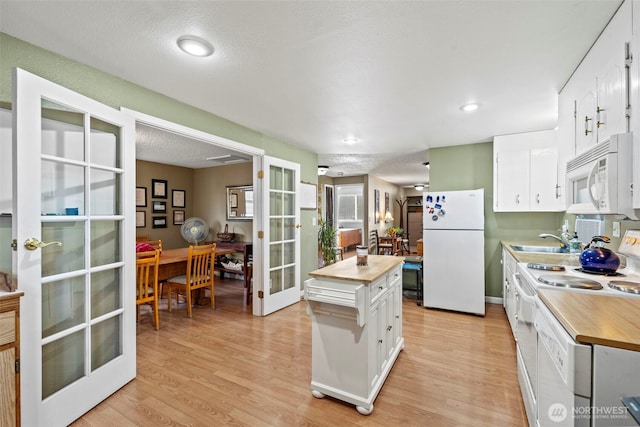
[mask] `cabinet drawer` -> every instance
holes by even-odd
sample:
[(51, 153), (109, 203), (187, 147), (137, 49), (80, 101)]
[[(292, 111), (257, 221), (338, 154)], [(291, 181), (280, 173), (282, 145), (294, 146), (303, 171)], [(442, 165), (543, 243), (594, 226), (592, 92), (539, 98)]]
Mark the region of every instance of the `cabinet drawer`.
[(15, 311), (10, 311), (8, 312), (0, 313), (0, 345), (4, 345), (15, 341)]
[(370, 284), (370, 298), (372, 304), (384, 293), (387, 288), (387, 279), (386, 274)]
[(398, 267), (393, 269), (389, 272), (387, 274), (386, 278), (387, 286), (391, 286), (401, 279), (402, 271), (401, 266)]

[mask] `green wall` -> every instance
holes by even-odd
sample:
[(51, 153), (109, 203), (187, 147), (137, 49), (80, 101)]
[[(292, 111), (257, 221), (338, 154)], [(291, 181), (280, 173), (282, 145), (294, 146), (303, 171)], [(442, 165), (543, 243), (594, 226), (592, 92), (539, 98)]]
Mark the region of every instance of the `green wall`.
[[(267, 155), (301, 164), (301, 180), (313, 183), (317, 183), (317, 154), (283, 142), (234, 123), (222, 118), (85, 65), (63, 57), (0, 32), (0, 102), (10, 102), (12, 97), (12, 68), (18, 67), (117, 109), (124, 107), (248, 145), (264, 149)], [(309, 278), (306, 273), (317, 268), (316, 245), (301, 244), (301, 282)], [(317, 228), (312, 226), (312, 218), (317, 214), (313, 211), (303, 210), (301, 214), (301, 242), (317, 241)]]
[[(493, 297), (502, 297), (501, 240), (536, 240), (539, 233), (548, 232), (554, 233), (561, 226), (563, 213), (493, 213), (493, 142), (475, 144), (437, 148), (433, 148), (429, 150), (430, 166), (430, 184), (429, 191), (443, 191), (484, 189), (485, 201), (485, 295)], [(459, 261), (464, 264), (464, 258)]]

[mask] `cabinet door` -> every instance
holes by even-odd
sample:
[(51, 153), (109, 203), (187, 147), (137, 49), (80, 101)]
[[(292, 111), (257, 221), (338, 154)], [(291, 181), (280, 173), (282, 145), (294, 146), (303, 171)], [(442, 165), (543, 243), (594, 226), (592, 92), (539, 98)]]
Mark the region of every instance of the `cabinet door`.
[(625, 63), (627, 55), (627, 49), (626, 44), (631, 42), (632, 34), (632, 17), (631, 2), (625, 2), (620, 8), (597, 40), (592, 49), (595, 60), (599, 68), (595, 74), (597, 83), (597, 102), (595, 123), (597, 131), (597, 142), (603, 141), (613, 134), (627, 132), (627, 123), (626, 110), (628, 86), (626, 76)]
[(506, 212), (513, 211), (527, 211), (529, 208), (529, 150), (512, 150), (508, 151), (500, 151), (496, 153), (495, 162), (496, 173), (494, 178), (497, 192), (494, 203), (494, 211)]
[(371, 305), (370, 312), (370, 316), (368, 322), (368, 326), (372, 333), (368, 336), (373, 338), (369, 347), (369, 360), (370, 372), (369, 376), (370, 380), (369, 387), (369, 391), (373, 388), (381, 373), (384, 365), (385, 358), (383, 348), (385, 333), (384, 326), (385, 320), (380, 307), (380, 299), (375, 303)]
[(16, 425), (16, 401), (15, 360), (15, 348), (10, 348), (0, 352), (0, 426), (11, 426)]
[(391, 291), (393, 294), (393, 328), (392, 347), (395, 347), (402, 338), (402, 284), (399, 277), (395, 285), (392, 285)]
[(556, 148), (532, 149), (530, 155), (530, 196), (529, 205), (531, 211), (550, 211), (561, 210), (558, 201), (558, 153)]
[(598, 103), (596, 111), (596, 120), (597, 136), (598, 142), (604, 141), (613, 134), (622, 133), (626, 132), (627, 128), (626, 110), (625, 73), (623, 59), (620, 60), (622, 61), (610, 64), (610, 67), (602, 77), (598, 78)]
[(583, 93), (581, 93), (576, 102), (576, 154), (586, 151), (594, 145), (597, 141), (595, 121), (596, 102), (595, 79), (590, 79), (590, 83)]

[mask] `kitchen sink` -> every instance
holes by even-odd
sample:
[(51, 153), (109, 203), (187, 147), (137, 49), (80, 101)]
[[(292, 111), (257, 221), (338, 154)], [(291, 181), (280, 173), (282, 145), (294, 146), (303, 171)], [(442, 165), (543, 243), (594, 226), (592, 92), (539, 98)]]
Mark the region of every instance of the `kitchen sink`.
[(513, 250), (520, 252), (546, 253), (568, 253), (569, 251), (564, 249), (559, 246), (546, 246), (524, 245), (510, 245)]

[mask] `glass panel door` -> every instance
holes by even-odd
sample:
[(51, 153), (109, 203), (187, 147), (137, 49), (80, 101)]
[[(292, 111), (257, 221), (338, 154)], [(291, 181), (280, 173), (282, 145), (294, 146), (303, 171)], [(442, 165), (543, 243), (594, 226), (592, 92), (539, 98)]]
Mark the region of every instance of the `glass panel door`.
[(121, 113), (23, 71), (16, 69), (17, 101), (14, 147), (16, 154), (14, 196), (14, 228), (17, 232), (17, 276), (20, 289), (25, 292), (21, 322), (23, 424), (28, 425), (66, 425), (74, 420), (135, 376), (135, 309), (133, 256), (134, 228), (129, 224), (133, 211), (133, 191), (135, 184), (129, 176), (135, 177), (135, 155), (132, 136), (134, 120)]
[(264, 169), (266, 173), (263, 182), (265, 187), (264, 192), (269, 202), (265, 204), (266, 211), (264, 216), (267, 220), (267, 229), (265, 233), (265, 258), (263, 316), (300, 301), (300, 282), (299, 259), (300, 253), (299, 230), (299, 202), (297, 196), (299, 185), (299, 164), (265, 156)]

